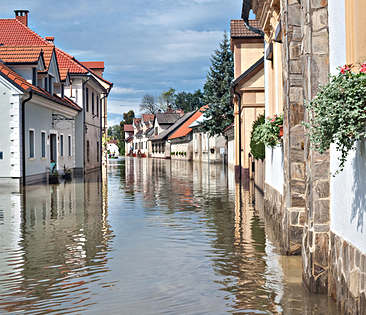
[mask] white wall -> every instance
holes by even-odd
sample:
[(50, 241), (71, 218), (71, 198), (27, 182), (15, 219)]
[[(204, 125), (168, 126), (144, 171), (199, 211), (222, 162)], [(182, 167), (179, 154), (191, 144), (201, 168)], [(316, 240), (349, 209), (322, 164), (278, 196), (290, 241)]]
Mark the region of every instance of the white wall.
[(228, 165), (232, 167), (235, 166), (235, 141), (233, 140), (229, 141), (228, 142)]
[[(276, 189), (279, 193), (283, 194), (284, 177), (283, 154), (283, 150), (282, 146), (278, 146), (273, 148), (267, 147), (265, 153), (265, 183)], [(270, 97), (268, 93), (269, 88), (265, 88), (265, 117), (269, 111), (269, 107)], [(267, 67), (269, 67), (271, 63), (269, 61), (265, 61), (265, 87), (269, 86), (270, 79), (269, 78), (269, 71), (267, 71)], [(266, 44), (265, 49), (268, 45)]]
[(283, 146), (277, 146), (273, 148), (269, 147), (266, 147), (265, 158), (265, 183), (269, 185), (275, 189), (281, 194), (283, 194), (284, 177), (283, 154)]
[[(331, 229), (332, 231), (357, 247), (363, 252), (366, 252), (366, 218), (365, 214), (366, 210), (366, 140), (358, 144), (355, 151), (350, 153), (343, 172), (335, 176), (331, 176), (330, 181), (331, 203)], [(344, 1), (331, 0), (328, 5), (329, 15), (330, 58), (330, 71), (334, 73), (338, 72), (337, 67), (346, 64), (346, 57), (345, 38), (346, 34), (345, 27), (345, 14)], [(339, 154), (333, 144), (330, 151), (331, 164), (330, 165), (331, 173), (334, 174), (338, 168), (339, 163), (338, 158)]]

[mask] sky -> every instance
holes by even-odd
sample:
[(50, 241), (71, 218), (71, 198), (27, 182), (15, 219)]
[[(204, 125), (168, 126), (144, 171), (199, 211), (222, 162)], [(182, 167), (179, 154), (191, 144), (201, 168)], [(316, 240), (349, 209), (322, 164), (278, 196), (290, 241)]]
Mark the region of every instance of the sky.
[(158, 95), (172, 87), (179, 91), (193, 91), (202, 88), (210, 65), (210, 57), (221, 41), (225, 31), (230, 32), (230, 19), (240, 19), (242, 0), (109, 0), (2, 0), (0, 4), (1, 18), (13, 18), (15, 9), (29, 9), (29, 27), (42, 36), (54, 36), (56, 46), (75, 56), (80, 61), (105, 61), (104, 77), (115, 84), (108, 99), (108, 122), (109, 126), (120, 123), (124, 113), (132, 109), (138, 116), (140, 102), (144, 94)]

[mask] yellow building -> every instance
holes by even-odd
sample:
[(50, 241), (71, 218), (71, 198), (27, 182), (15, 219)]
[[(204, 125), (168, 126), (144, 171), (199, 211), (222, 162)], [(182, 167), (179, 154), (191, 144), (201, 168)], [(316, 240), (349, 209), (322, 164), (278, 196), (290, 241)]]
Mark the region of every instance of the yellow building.
[(259, 23), (255, 20), (250, 20), (249, 26), (245, 25), (243, 20), (231, 20), (231, 47), (234, 57), (234, 81), (233, 85), (234, 103), (234, 115), (235, 159), (235, 168), (236, 180), (248, 185), (251, 174), (251, 168), (252, 160), (250, 156), (250, 140), (252, 127), (253, 123), (259, 115), (264, 113), (265, 100), (264, 89), (264, 39), (261, 31), (257, 30)]

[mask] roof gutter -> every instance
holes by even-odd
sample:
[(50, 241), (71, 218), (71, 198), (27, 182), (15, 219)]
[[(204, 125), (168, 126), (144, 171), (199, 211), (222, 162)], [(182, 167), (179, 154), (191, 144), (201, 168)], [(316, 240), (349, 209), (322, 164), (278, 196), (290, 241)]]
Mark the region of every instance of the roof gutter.
[(24, 187), (26, 184), (26, 164), (25, 145), (25, 106), (27, 102), (31, 100), (33, 96), (33, 92), (31, 91), (29, 91), (29, 97), (23, 100), (22, 103), (22, 175), (23, 179), (22, 183)]
[(262, 36), (264, 36), (264, 32), (261, 30), (254, 27), (249, 24), (249, 15), (250, 11), (252, 8), (252, 0), (243, 0), (242, 14), (242, 18), (246, 27), (251, 31)]

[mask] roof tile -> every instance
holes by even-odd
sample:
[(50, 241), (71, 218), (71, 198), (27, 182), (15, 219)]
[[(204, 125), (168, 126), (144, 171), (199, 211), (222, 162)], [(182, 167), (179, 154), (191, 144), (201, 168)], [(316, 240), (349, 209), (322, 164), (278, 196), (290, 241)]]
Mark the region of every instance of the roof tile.
[[(255, 33), (247, 28), (245, 25), (243, 20), (231, 20), (230, 29), (231, 27), (231, 38), (262, 38), (263, 36), (259, 34)], [(260, 25), (258, 20), (249, 20), (249, 25), (255, 28), (260, 29)]]

